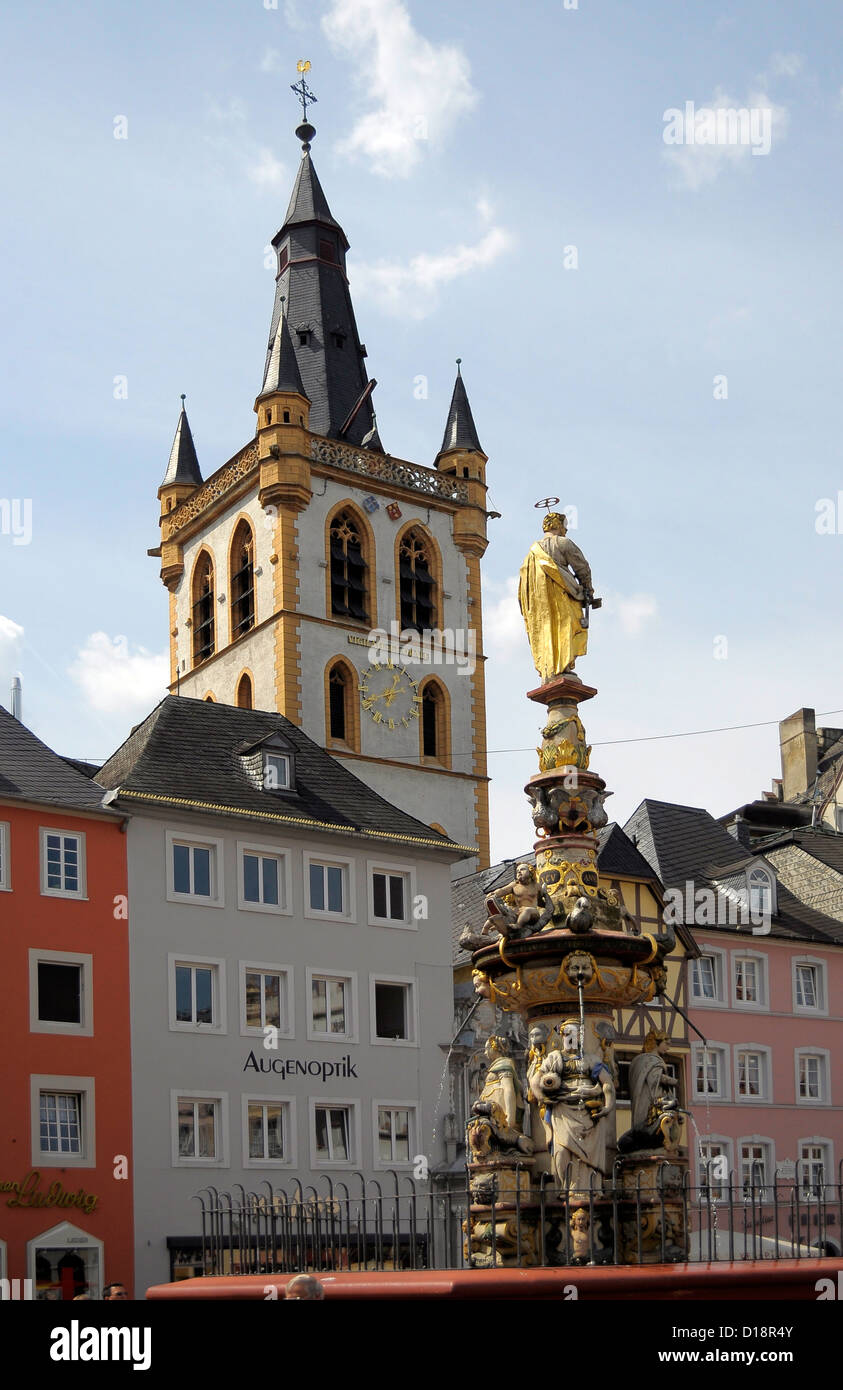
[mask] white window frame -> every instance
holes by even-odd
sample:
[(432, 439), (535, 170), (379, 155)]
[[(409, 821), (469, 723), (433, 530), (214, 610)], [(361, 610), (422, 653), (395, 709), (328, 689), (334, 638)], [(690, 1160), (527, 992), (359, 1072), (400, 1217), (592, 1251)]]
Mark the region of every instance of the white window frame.
[[(418, 1101), (381, 1099), (374, 1099), (372, 1105), (373, 1167), (382, 1171), (393, 1169), (404, 1170), (412, 1169), (417, 1150), (419, 1129), (418, 1120)], [(405, 1110), (409, 1112), (409, 1156), (407, 1160), (392, 1159), (388, 1161), (380, 1158), (379, 1111), (382, 1107), (392, 1110)]]
[(823, 1136), (803, 1136), (798, 1139), (796, 1149), (797, 1181), (801, 1201), (814, 1200), (808, 1193), (803, 1178), (803, 1157), (802, 1152), (803, 1146), (823, 1147), (825, 1153), (823, 1189), (836, 1185), (836, 1171), (834, 1165), (834, 1146), (833, 1141)]
[[(707, 1044), (691, 1043), (691, 1060), (690, 1095), (695, 1101), (718, 1103), (731, 1101), (730, 1078), (730, 1048), (728, 1044), (711, 1041)], [(697, 1092), (696, 1087), (697, 1070), (701, 1054), (714, 1052), (720, 1055), (719, 1070), (721, 1089), (718, 1093)], [(719, 1142), (716, 1136), (711, 1136), (712, 1142)]]
[[(309, 1096), (308, 1105), (310, 1167), (315, 1170), (333, 1168), (346, 1170), (364, 1166), (361, 1141), (362, 1133), (360, 1122), (360, 1099), (346, 1097), (336, 1098)], [(315, 1114), (317, 1108), (341, 1108), (349, 1111), (349, 1143), (350, 1157), (346, 1160), (323, 1159), (318, 1156), (315, 1129)]]
[[(242, 1095), (242, 1135), (243, 1167), (249, 1169), (288, 1169), (297, 1167), (298, 1142), (296, 1126), (296, 1103), (294, 1097), (251, 1093)], [(284, 1128), (286, 1140), (286, 1156), (282, 1159), (256, 1159), (250, 1157), (249, 1148), (248, 1109), (250, 1104), (270, 1105), (281, 1105), (285, 1111)]]
[[(385, 860), (368, 860), (366, 867), (368, 924), (372, 926), (408, 930), (419, 930), (419, 924), (413, 917), (413, 904), (416, 897), (416, 872), (413, 865)], [(404, 879), (405, 913), (403, 920), (376, 917), (374, 907), (374, 890), (373, 877), (375, 873), (402, 877)]]
[(294, 1009), (294, 971), (292, 966), (240, 960), (239, 965), (239, 992), (240, 1032), (241, 1036), (252, 1038), (262, 1038), (264, 1034), (263, 1027), (249, 1027), (247, 1023), (246, 1004), (246, 977), (247, 973), (276, 974), (286, 977), (286, 1027), (278, 1030), (278, 1038), (293, 1038), (295, 1034)]
[[(93, 956), (89, 954), (53, 951), (37, 948), (29, 948), (29, 980), (30, 1032), (85, 1036), (93, 1036)], [(75, 966), (81, 968), (80, 1012), (82, 1020), (78, 1023), (42, 1020), (38, 1016), (38, 967), (40, 963)]]
[[(765, 953), (747, 949), (731, 952), (731, 987), (733, 1007), (742, 1011), (759, 1012), (769, 1012), (768, 958)], [(759, 984), (759, 998), (758, 1002), (739, 1000), (737, 990), (737, 968), (740, 961), (752, 961), (756, 966), (756, 972)]]
[[(354, 1043), (358, 1042), (359, 1024), (357, 974), (343, 969), (318, 968), (306, 967), (307, 1014), (307, 1037), (309, 1041), (328, 1043)], [(351, 1030), (341, 1034), (317, 1032), (314, 1027), (312, 989), (313, 979), (341, 980), (349, 986), (345, 996), (350, 1002), (351, 1018), (345, 1020), (351, 1024)], [(347, 1014), (350, 1006), (347, 1002)]]
[[(198, 1168), (229, 1167), (228, 1144), (228, 1093), (220, 1091), (203, 1091), (175, 1088), (170, 1090), (171, 1146), (171, 1161), (174, 1168), (191, 1167)], [(217, 1125), (215, 1129), (215, 1137), (218, 1153), (216, 1158), (185, 1157), (179, 1154), (178, 1127), (178, 1100), (214, 1102), (217, 1106)]]
[[(304, 851), (303, 859), (304, 916), (309, 919), (338, 922), (356, 922), (356, 903), (355, 864), (353, 859), (333, 855), (329, 853), (310, 852)], [(312, 864), (328, 867), (340, 867), (344, 872), (344, 882), (347, 895), (346, 911), (339, 913), (311, 907), (310, 890), (310, 870)]]
[[(64, 828), (41, 826), (39, 830), (40, 870), (40, 894), (46, 896), (87, 902), (86, 857), (86, 832)], [(47, 887), (47, 837), (50, 835), (76, 839), (78, 843), (78, 890), (71, 890), (61, 888)]]
[[(751, 1042), (733, 1043), (734, 1085), (734, 1104), (747, 1105), (771, 1104), (773, 1100), (771, 1050), (768, 1046)], [(741, 1095), (739, 1088), (740, 1056), (743, 1051), (760, 1054), (759, 1079), (762, 1092), (757, 1096)]]
[[(224, 958), (210, 958), (187, 953), (168, 953), (168, 977), (169, 1031), (177, 1032), (225, 1034), (227, 1030), (226, 962)], [(176, 966), (211, 968), (214, 1010), (217, 1021), (211, 1024), (179, 1021), (176, 1016)]]
[(727, 1176), (723, 1179), (714, 1179), (715, 1183), (722, 1182), (723, 1195), (712, 1198), (712, 1204), (728, 1203), (729, 1190), (735, 1181), (734, 1158), (734, 1142), (731, 1137), (718, 1134), (702, 1134), (693, 1146), (698, 1190), (701, 1201), (708, 1202), (708, 1198), (703, 1196), (705, 1189), (705, 1168), (700, 1153), (700, 1144), (720, 1147), (727, 1162)]
[(712, 946), (707, 943), (699, 942), (701, 956), (711, 956), (714, 960), (715, 990), (715, 998), (710, 999), (697, 995), (694, 991), (694, 959), (688, 960), (689, 975), (689, 997), (693, 1007), (716, 1008), (728, 1008), (727, 976), (728, 956), (726, 950)]
[[(41, 1074), (31, 1074), (30, 1082), (31, 1150), (33, 1168), (96, 1168), (96, 1156), (95, 1078), (91, 1077)], [(81, 1097), (80, 1108), (82, 1152), (78, 1154), (44, 1151), (40, 1148), (40, 1097), (42, 1092), (76, 1094)]]
[(89, 1290), (93, 1299), (100, 1298), (104, 1284), (104, 1266), (103, 1261), (104, 1241), (66, 1221), (54, 1226), (27, 1241), (26, 1252), (27, 1277), (31, 1279), (34, 1291), (36, 1287), (36, 1255), (38, 1248), (58, 1248), (96, 1250), (98, 1277), (95, 1287)]
[[(370, 1011), (370, 1041), (373, 1046), (404, 1047), (419, 1047), (418, 993), (417, 982), (413, 977), (386, 975), (378, 972), (369, 976)], [(376, 1000), (376, 989), (378, 984), (397, 985), (404, 986), (408, 990), (407, 1007), (407, 1022), (410, 1035), (407, 1039), (384, 1038), (377, 1035)]]
[[(165, 832), (166, 844), (166, 895), (168, 901), (188, 905), (199, 905), (220, 908), (225, 907), (224, 888), (224, 839), (200, 835), (190, 828), (167, 828)], [(173, 847), (178, 844), (193, 848), (209, 849), (211, 853), (211, 896), (175, 892)]]
[[(795, 1049), (794, 1057), (795, 1071), (795, 1098), (797, 1105), (810, 1107), (827, 1106), (831, 1104), (830, 1078), (831, 1072), (831, 1052), (827, 1049), (817, 1047), (803, 1046)], [(820, 1062), (819, 1072), (820, 1088), (820, 1096), (816, 1098), (801, 1097), (800, 1092), (800, 1079), (801, 1061), (802, 1057), (817, 1057)]]
[[(764, 1148), (763, 1166), (764, 1170), (764, 1182), (755, 1188), (756, 1197), (762, 1199), (766, 1197), (768, 1189), (772, 1188), (776, 1180), (775, 1144), (773, 1140), (767, 1136), (756, 1134), (739, 1136), (735, 1141), (736, 1163), (735, 1184), (742, 1192), (744, 1187), (743, 1160), (741, 1151), (743, 1145), (755, 1145)], [(749, 1186), (747, 1182), (747, 1197), (749, 1194)]]
[[(285, 792), (293, 790), (293, 762), (291, 754), (282, 750), (272, 749), (263, 751), (262, 760), (262, 783), (264, 791), (273, 792)], [(286, 778), (283, 784), (280, 783), (276, 786), (269, 786), (269, 775), (270, 763), (278, 761), (286, 765)]]
[[(828, 1016), (827, 962), (822, 958), (810, 955), (793, 955), (791, 962), (793, 1011), (796, 1015), (811, 1017)], [(815, 1007), (797, 1003), (797, 983), (799, 966), (810, 966), (817, 971), (818, 1003)]]
[[(238, 840), (236, 845), (237, 855), (237, 882), (238, 908), (242, 910), (283, 915), (292, 915), (291, 896), (291, 855), (288, 849), (279, 847), (271, 842)], [(244, 858), (245, 854), (274, 859), (279, 862), (279, 905), (250, 901), (245, 898), (245, 874)]]
[(12, 891), (11, 880), (10, 844), (11, 840), (11, 828), (9, 822), (0, 822), (0, 891)]
[[(776, 882), (776, 876), (767, 865), (761, 862), (755, 862), (746, 869), (746, 899), (749, 913), (751, 917), (761, 916), (766, 920), (777, 913)], [(758, 912), (754, 909), (752, 896), (753, 892), (752, 883), (753, 876), (763, 874), (766, 880), (766, 886), (768, 911), (763, 908)]]

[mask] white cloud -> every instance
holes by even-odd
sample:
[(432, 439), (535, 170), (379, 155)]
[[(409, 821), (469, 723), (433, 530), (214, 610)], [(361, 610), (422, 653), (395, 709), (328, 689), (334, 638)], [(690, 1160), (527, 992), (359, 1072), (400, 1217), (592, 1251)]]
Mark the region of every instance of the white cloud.
[(801, 54), (790, 52), (792, 53), (776, 53), (772, 55), (770, 62), (770, 69), (773, 76), (785, 76), (792, 77), (797, 75), (802, 69), (804, 65), (804, 58)]
[(221, 125), (241, 124), (246, 118), (246, 106), (240, 98), (231, 98), (227, 103), (223, 104), (211, 99), (208, 109), (210, 116)]
[(519, 652), (527, 653), (527, 637), (518, 602), (518, 589), (519, 579), (516, 575), (507, 578), (501, 583), (490, 578), (485, 581), (485, 598), (483, 616), (484, 644), (487, 655), (496, 659), (508, 661)]
[(247, 165), (246, 172), (248, 177), (252, 182), (265, 189), (276, 190), (285, 188), (287, 183), (287, 170), (285, 165), (277, 159), (269, 148), (261, 147), (256, 156)]
[(262, 55), (259, 65), (259, 71), (266, 73), (275, 73), (281, 70), (279, 49), (271, 48), (267, 48)]
[(68, 669), (72, 679), (80, 688), (94, 710), (107, 714), (120, 714), (128, 717), (147, 713), (167, 692), (169, 665), (166, 653), (150, 653), (141, 646), (131, 653), (126, 636), (111, 638), (102, 631), (91, 634)]
[(0, 614), (0, 646), (5, 649), (15, 647), (25, 632), (23, 628), (13, 620)]
[(353, 286), (355, 295), (372, 298), (384, 311), (421, 320), (434, 311), (438, 304), (438, 291), (446, 284), (465, 275), (490, 267), (512, 243), (511, 235), (503, 228), (493, 226), (473, 245), (461, 244), (449, 250), (437, 253), (420, 253), (405, 264), (394, 262), (379, 262), (373, 265), (356, 265), (354, 273)]
[[(663, 157), (677, 175), (677, 185), (695, 191), (717, 179), (725, 169), (751, 165), (758, 156), (753, 154), (753, 145), (760, 149), (769, 141), (769, 147), (764, 153), (770, 153), (786, 133), (790, 116), (786, 107), (775, 104), (763, 88), (750, 92), (744, 101), (738, 101), (718, 88), (709, 101), (694, 104), (695, 113), (748, 110), (754, 123), (752, 130), (752, 143), (730, 143), (720, 139), (715, 143), (684, 142), (666, 144)], [(663, 135), (669, 131), (671, 124), (666, 111)], [(684, 105), (676, 109), (684, 114)]]
[(622, 630), (626, 635), (635, 636), (639, 634), (647, 623), (657, 614), (658, 609), (655, 597), (647, 594), (634, 594), (629, 596), (613, 595), (609, 601), (610, 608), (616, 614)]
[(455, 129), (461, 116), (473, 107), (479, 97), (470, 82), (470, 66), (463, 52), (455, 45), (432, 43), (415, 30), (410, 14), (400, 0), (336, 0), (320, 24), (333, 48), (354, 62), (358, 87), (373, 108), (359, 118), (339, 148), (344, 152), (367, 157), (374, 171), (388, 177), (406, 177), (419, 161), (427, 141), (436, 142)]
[(299, 12), (297, 0), (285, 0), (283, 9), (285, 21), (289, 27), (297, 31), (301, 31), (306, 30), (309, 26), (307, 19)]

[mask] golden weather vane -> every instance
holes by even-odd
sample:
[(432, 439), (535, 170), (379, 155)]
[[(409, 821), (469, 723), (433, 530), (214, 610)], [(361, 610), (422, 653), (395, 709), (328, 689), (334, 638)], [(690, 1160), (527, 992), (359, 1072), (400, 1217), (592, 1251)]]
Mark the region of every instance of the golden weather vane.
[(310, 60), (299, 60), (297, 64), (297, 70), (301, 77), (297, 84), (291, 84), (291, 88), (297, 96), (302, 106), (303, 116), (303, 121), (307, 123), (307, 109), (308, 103), (315, 104), (317, 99), (308, 86), (305, 79), (305, 75), (311, 68)]

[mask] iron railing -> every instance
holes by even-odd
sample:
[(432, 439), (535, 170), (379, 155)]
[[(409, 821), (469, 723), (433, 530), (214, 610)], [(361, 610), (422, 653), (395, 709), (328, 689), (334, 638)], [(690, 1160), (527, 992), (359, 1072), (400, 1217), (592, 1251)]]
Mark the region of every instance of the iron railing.
[(380, 1180), (354, 1172), (347, 1183), (322, 1175), (321, 1191), (295, 1180), (289, 1189), (263, 1182), (259, 1191), (247, 1191), (238, 1183), (228, 1192), (208, 1186), (195, 1196), (201, 1207), (202, 1268), (205, 1275), (284, 1273), (346, 1269), (454, 1269), (486, 1264), (527, 1264), (546, 1266), (816, 1258), (840, 1253), (843, 1228), (843, 1171), (838, 1168), (837, 1181), (813, 1187), (794, 1181), (768, 1183), (756, 1172), (748, 1182), (720, 1181), (702, 1186), (691, 1185), (687, 1171), (677, 1183), (658, 1179), (654, 1185), (590, 1185), (588, 1192), (568, 1186), (560, 1192), (546, 1174), (526, 1195), (517, 1189), (511, 1198), (480, 1205), (473, 1199), (468, 1177), (458, 1191), (387, 1171)]

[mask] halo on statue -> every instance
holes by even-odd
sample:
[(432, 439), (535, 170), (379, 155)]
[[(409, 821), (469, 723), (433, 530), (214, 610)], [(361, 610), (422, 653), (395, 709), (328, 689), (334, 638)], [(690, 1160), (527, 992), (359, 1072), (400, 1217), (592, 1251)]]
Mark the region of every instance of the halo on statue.
[(538, 501), (534, 505), (535, 509), (544, 508), (549, 511), (551, 507), (559, 504), (560, 498), (558, 497), (547, 497)]

